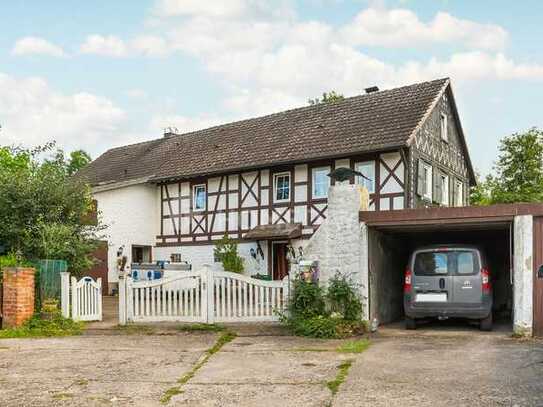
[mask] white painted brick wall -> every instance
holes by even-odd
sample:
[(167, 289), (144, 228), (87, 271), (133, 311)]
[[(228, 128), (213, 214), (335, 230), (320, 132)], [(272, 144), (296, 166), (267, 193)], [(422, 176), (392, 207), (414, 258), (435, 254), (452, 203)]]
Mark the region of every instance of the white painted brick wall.
[(98, 209), (101, 214), (103, 223), (108, 226), (105, 232), (109, 247), (108, 254), (108, 282), (118, 282), (116, 264), (116, 253), (119, 247), (125, 246), (124, 254), (128, 257), (128, 265), (131, 261), (131, 245), (154, 245), (160, 222), (158, 218), (160, 212), (157, 191), (155, 185), (141, 184), (99, 192), (92, 194), (98, 203)]

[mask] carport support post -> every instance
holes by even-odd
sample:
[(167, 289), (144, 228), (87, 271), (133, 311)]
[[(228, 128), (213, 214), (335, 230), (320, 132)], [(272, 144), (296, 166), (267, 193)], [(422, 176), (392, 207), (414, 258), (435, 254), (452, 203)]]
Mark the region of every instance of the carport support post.
[(513, 278), (513, 329), (515, 334), (525, 336), (531, 336), (533, 324), (533, 219), (532, 215), (514, 216), (514, 255)]

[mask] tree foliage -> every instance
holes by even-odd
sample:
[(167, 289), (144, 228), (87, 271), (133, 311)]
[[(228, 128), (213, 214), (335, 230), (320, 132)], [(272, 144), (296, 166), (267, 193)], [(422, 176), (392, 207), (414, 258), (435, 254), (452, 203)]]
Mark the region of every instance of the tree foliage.
[(238, 251), (237, 244), (225, 234), (222, 239), (218, 241), (214, 249), (214, 254), (218, 261), (222, 263), (224, 270), (227, 271), (237, 273), (243, 273), (244, 267), (243, 258), (238, 255)]
[(523, 133), (515, 133), (501, 140), (499, 150), (499, 156), (494, 168), (494, 174), (489, 175), (475, 187), (471, 189), (470, 202), (475, 205), (486, 205), (500, 203), (529, 202), (543, 202), (543, 131), (533, 128)]
[(308, 101), (309, 105), (316, 105), (322, 103), (332, 103), (343, 100), (345, 98), (344, 95), (340, 94), (333, 90), (329, 92), (325, 92), (322, 94), (322, 98), (318, 98), (310, 99)]
[[(83, 162), (80, 158), (83, 154), (76, 154), (67, 159), (61, 150), (54, 151), (54, 142), (31, 150), (11, 147), (0, 147), (0, 243), (8, 251), (16, 252), (28, 259), (52, 258), (68, 260), (70, 271), (78, 273), (91, 266), (93, 262), (90, 254), (96, 246), (95, 240), (102, 227), (98, 226), (86, 225), (84, 221), (93, 209), (90, 187), (72, 177), (75, 168), (80, 168)], [(89, 158), (85, 152), (83, 157)]]

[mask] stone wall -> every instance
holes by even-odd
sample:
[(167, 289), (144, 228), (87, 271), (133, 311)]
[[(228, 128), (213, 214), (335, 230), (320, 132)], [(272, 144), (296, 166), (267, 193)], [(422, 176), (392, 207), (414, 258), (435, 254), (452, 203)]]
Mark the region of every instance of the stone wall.
[(6, 328), (19, 326), (31, 318), (34, 312), (35, 294), (35, 269), (31, 268), (5, 268), (3, 271), (3, 309), (2, 328)]
[[(337, 183), (329, 188), (327, 218), (306, 245), (304, 255), (306, 259), (319, 261), (320, 273), (320, 282), (326, 286), (329, 279), (338, 272), (351, 278), (358, 288), (364, 304), (364, 311), (366, 318), (368, 311), (368, 284), (366, 243), (367, 233), (365, 226), (359, 223), (359, 212), (363, 203), (363, 190), (357, 185)], [(363, 204), (367, 205), (367, 201)]]

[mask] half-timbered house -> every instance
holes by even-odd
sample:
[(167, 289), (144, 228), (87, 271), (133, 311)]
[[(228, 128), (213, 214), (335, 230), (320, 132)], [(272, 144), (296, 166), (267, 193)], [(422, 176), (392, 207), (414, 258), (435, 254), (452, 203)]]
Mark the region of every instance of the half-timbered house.
[(370, 210), (382, 211), (440, 205), (467, 206), (468, 189), (475, 179), (449, 79), (442, 79), (388, 90), (374, 91), (332, 103), (318, 104), (184, 134), (167, 133), (159, 139), (108, 150), (79, 174), (90, 183), (104, 223), (109, 225), (109, 281), (116, 281), (115, 253), (122, 246), (131, 261), (166, 260), (172, 258), (185, 260), (197, 267), (205, 263), (214, 264), (213, 244), (225, 234), (239, 242), (239, 251), (246, 260), (246, 268), (249, 273), (267, 274), (277, 280), (287, 272), (287, 243), (302, 247), (326, 217), (328, 187), (332, 181), (327, 175), (333, 168), (346, 167), (361, 171), (368, 179), (352, 178), (350, 183), (363, 183), (370, 193)]

